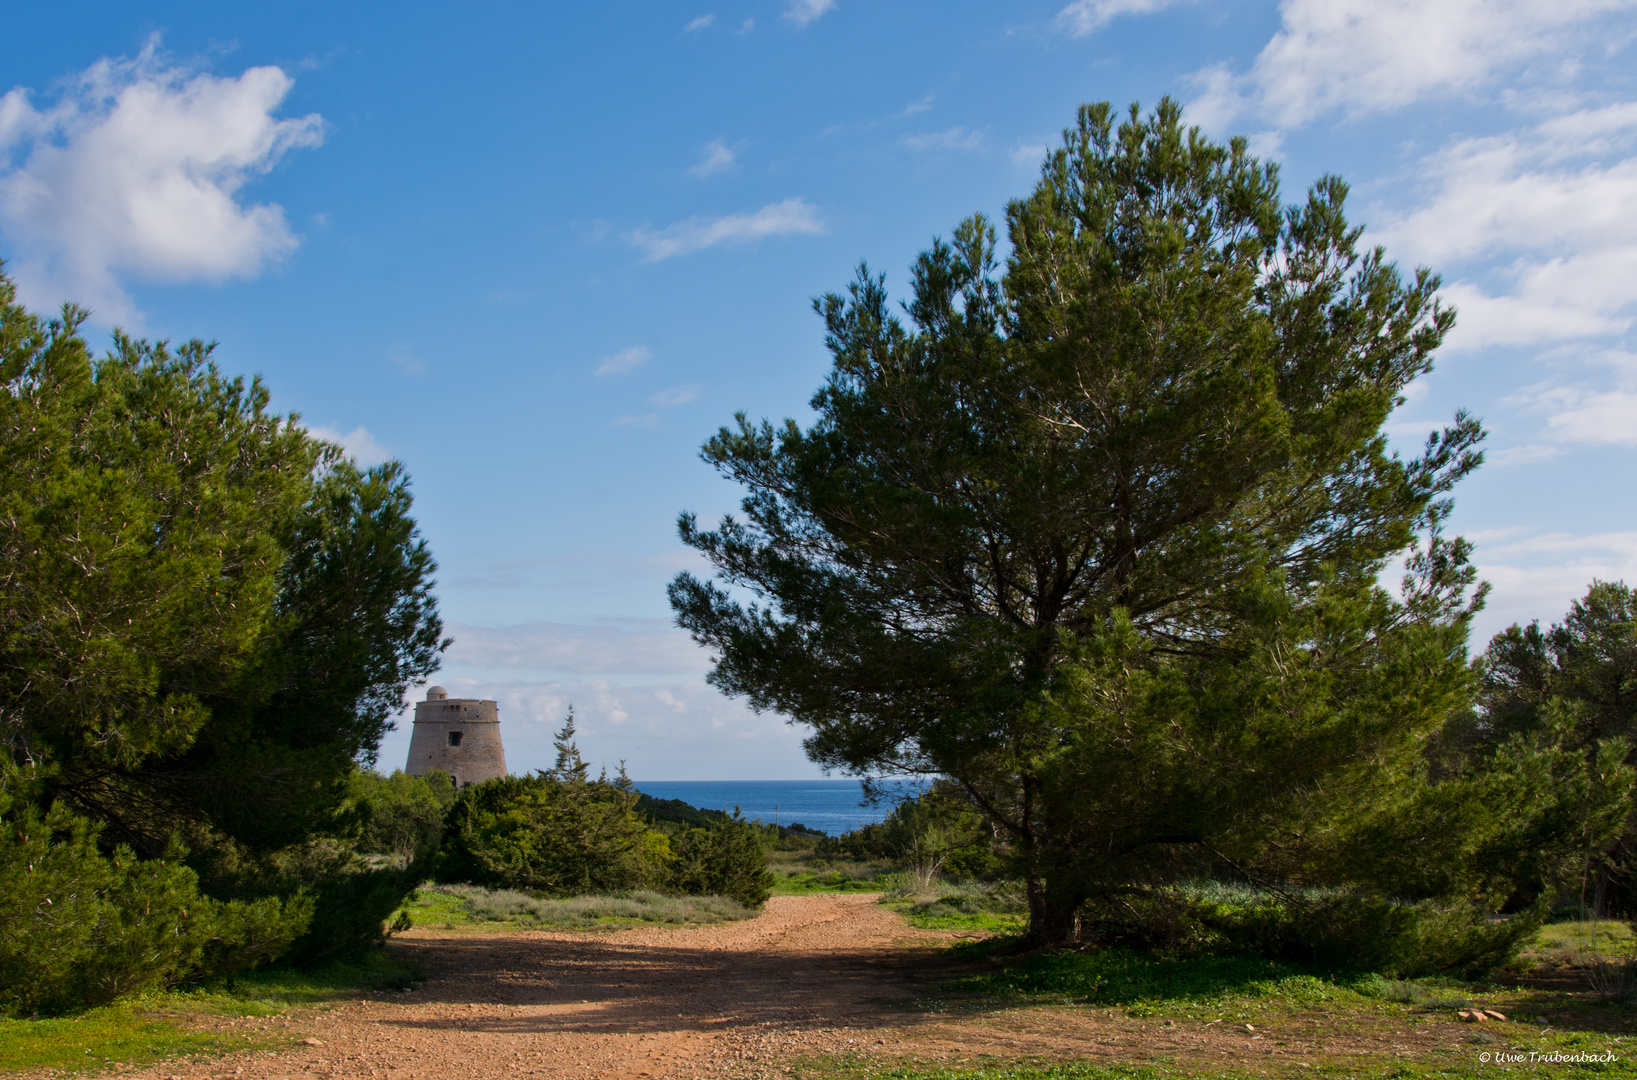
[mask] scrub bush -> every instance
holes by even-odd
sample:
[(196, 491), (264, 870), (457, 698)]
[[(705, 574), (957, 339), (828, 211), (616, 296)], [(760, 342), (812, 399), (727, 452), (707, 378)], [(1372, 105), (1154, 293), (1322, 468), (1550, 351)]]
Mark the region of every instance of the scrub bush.
[(244, 969), (279, 955), (307, 928), (314, 906), (304, 897), (223, 902), (199, 894), (197, 875), (180, 861), (185, 852), (175, 843), (163, 858), (141, 860), (126, 846), (116, 846), (108, 856), (97, 849), (99, 827), (58, 807), (42, 818), (27, 809), (0, 825), (0, 1014), (15, 1016), (66, 1011), (104, 1004), (132, 992)]
[(768, 866), (760, 832), (751, 822), (744, 820), (736, 808), (733, 818), (718, 821), (707, 828), (690, 830), (678, 837), (675, 846), (675, 860), (670, 869), (669, 886), (684, 894), (725, 896), (747, 907), (758, 908), (770, 897), (774, 877)]

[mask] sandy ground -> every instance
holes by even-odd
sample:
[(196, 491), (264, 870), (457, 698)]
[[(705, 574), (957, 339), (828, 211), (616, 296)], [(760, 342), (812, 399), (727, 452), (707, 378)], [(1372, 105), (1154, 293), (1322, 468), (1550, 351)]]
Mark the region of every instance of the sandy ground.
[(1321, 1016), (1296, 1016), (1253, 1030), (1228, 1018), (1217, 1023), (1128, 1017), (1119, 1011), (1057, 1006), (949, 1012), (930, 996), (949, 970), (935, 952), (951, 935), (914, 930), (867, 894), (774, 898), (754, 920), (701, 928), (642, 928), (600, 935), (512, 931), (492, 934), (421, 929), (394, 940), (427, 968), (430, 979), (410, 992), (383, 995), (282, 1021), (234, 1020), (220, 1026), (260, 1039), (289, 1025), (309, 1042), (286, 1052), (258, 1052), (119, 1071), (123, 1077), (297, 1080), (319, 1077), (481, 1078), (521, 1075), (556, 1077), (783, 1077), (800, 1059), (836, 1054), (958, 1062), (1026, 1057), (1233, 1067), (1284, 1074), (1324, 1061), (1382, 1067), (1407, 1058), (1452, 1060), (1479, 1049), (1462, 1041), (1472, 1032), (1451, 1021), (1406, 1025), (1402, 1019), (1337, 1027)]

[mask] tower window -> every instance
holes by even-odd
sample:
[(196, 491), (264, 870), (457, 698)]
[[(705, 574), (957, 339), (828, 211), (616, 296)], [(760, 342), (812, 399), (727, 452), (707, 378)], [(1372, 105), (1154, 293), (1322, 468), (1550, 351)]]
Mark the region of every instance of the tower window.
[(450, 731), (448, 734), (448, 745), (452, 747), (456, 747), (460, 746), (463, 733), (458, 731)]

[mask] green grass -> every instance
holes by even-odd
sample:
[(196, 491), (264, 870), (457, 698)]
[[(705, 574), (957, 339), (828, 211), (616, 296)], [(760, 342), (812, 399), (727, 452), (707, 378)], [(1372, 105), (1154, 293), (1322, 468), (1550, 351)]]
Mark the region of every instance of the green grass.
[[(923, 1066), (898, 1064), (888, 1065), (859, 1061), (838, 1060), (812, 1063), (795, 1071), (797, 1077), (823, 1077), (838, 1080), (1166, 1080), (1191, 1074), (1149, 1068), (1109, 1067), (1077, 1062), (1064, 1063), (1028, 1062), (984, 1064), (973, 1067)], [(1235, 1072), (1211, 1072), (1212, 1077), (1222, 1080), (1241, 1080), (1254, 1074)]]
[(44, 1068), (79, 1071), (103, 1070), (116, 1063), (133, 1065), (190, 1055), (215, 1056), (228, 1052), (284, 1046), (291, 1036), (252, 1028), (253, 1035), (193, 1030), (192, 1021), (202, 1017), (271, 1017), (287, 1015), (292, 1008), (315, 1006), (356, 996), (359, 991), (405, 990), (420, 975), (416, 969), (386, 953), (377, 952), (349, 961), (335, 961), (312, 968), (274, 967), (192, 987), (149, 994), (68, 1018), (0, 1020), (0, 1072)]
[(1060, 951), (1027, 955), (1003, 970), (958, 978), (949, 987), (956, 992), (986, 996), (1107, 1006), (1117, 1005), (1139, 1014), (1146, 1008), (1215, 1004), (1227, 999), (1303, 1008), (1342, 1003), (1358, 1004), (1365, 997), (1353, 988), (1288, 964), (1251, 957), (1211, 957), (1167, 959), (1130, 949), (1102, 949), (1085, 953)]
[(414, 925), (450, 928), (465, 926), (534, 929), (609, 930), (638, 925), (707, 925), (753, 917), (757, 912), (724, 897), (674, 896), (647, 891), (562, 898), (542, 898), (511, 890), (493, 890), (467, 885), (434, 885), (418, 890), (405, 907)]
[(924, 893), (917, 891), (922, 885), (903, 873), (891, 876), (891, 887), (882, 898), (883, 904), (901, 913), (912, 926), (924, 929), (1000, 935), (1020, 935), (1027, 927), (1026, 904), (1021, 888), (1013, 883), (991, 883), (938, 881), (930, 884)]
[(834, 893), (882, 892), (891, 887), (891, 881), (872, 869), (865, 875), (847, 868), (814, 870), (775, 870), (775, 881), (772, 889), (773, 895), (789, 896)]
[(1543, 926), (1531, 951), (1532, 956), (1539, 961), (1581, 966), (1590, 963), (1594, 958), (1627, 959), (1637, 955), (1637, 940), (1629, 923), (1610, 920), (1577, 920), (1552, 923)]
[(0, 1072), (28, 1069), (92, 1070), (109, 1068), (113, 1063), (137, 1064), (192, 1054), (213, 1055), (266, 1043), (250, 1043), (219, 1033), (190, 1031), (170, 1019), (152, 1016), (129, 1004), (93, 1010), (74, 1018), (38, 1020), (0, 1020)]
[[(1188, 1067), (1178, 1066), (1109, 1066), (1078, 1062), (1023, 1061), (983, 1063), (969, 1066), (885, 1064), (854, 1059), (831, 1059), (802, 1062), (791, 1067), (790, 1075), (801, 1080), (1207, 1080), (1265, 1080), (1270, 1074), (1265, 1067), (1251, 1070), (1213, 1066)], [(1519, 1075), (1597, 1075), (1628, 1075), (1621, 1062), (1606, 1069), (1565, 1065), (1511, 1066), (1481, 1063), (1474, 1052), (1470, 1059), (1429, 1063), (1384, 1062), (1360, 1064), (1308, 1063), (1293, 1068), (1283, 1067), (1271, 1075), (1310, 1077), (1322, 1080), (1478, 1080), (1517, 1071)]]

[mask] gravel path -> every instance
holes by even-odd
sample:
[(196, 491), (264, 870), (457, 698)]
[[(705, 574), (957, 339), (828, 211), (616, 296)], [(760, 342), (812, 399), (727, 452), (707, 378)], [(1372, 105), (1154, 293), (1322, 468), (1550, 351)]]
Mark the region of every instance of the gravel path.
[[(466, 1080), (510, 1076), (783, 1080), (798, 1059), (837, 1054), (944, 1062), (1028, 1058), (1255, 1070), (1277, 1076), (1302, 1076), (1320, 1064), (1353, 1069), (1410, 1061), (1459, 1061), (1478, 1052), (1464, 1041), (1472, 1031), (1446, 1017), (1413, 1018), (1358, 1010), (1265, 1015), (1253, 1025), (1222, 1013), (1170, 1018), (1108, 1008), (1015, 1005), (990, 1008), (939, 1004), (936, 986), (951, 970), (933, 951), (954, 935), (914, 930), (867, 894), (773, 898), (757, 919), (700, 928), (645, 927), (608, 934), (414, 929), (393, 942), (426, 967), (430, 978), (410, 992), (384, 995), (283, 1018), (223, 1018), (213, 1027), (265, 1044), (268, 1034), (308, 1038), (294, 1049), (179, 1061), (116, 1073), (148, 1080), (300, 1080), (373, 1077)], [(1505, 1040), (1525, 1036), (1521, 1025), (1494, 1025)]]
[[(483, 934), (417, 929), (394, 941), (426, 967), (431, 978), (411, 991), (345, 1004), (318, 1014), (298, 1014), (297, 1025), (317, 1044), (275, 1054), (249, 1053), (195, 1063), (174, 1062), (143, 1070), (121, 1070), (121, 1076), (295, 1080), (317, 1077), (470, 1078), (510, 1076), (613, 1077), (781, 1076), (788, 1057), (878, 1047), (892, 1035), (883, 1024), (906, 1022), (904, 983), (947, 935), (917, 932), (865, 894), (773, 898), (757, 919), (698, 928), (645, 927), (598, 935), (523, 931)], [(238, 1021), (237, 1029), (267, 1031), (261, 1023)]]

